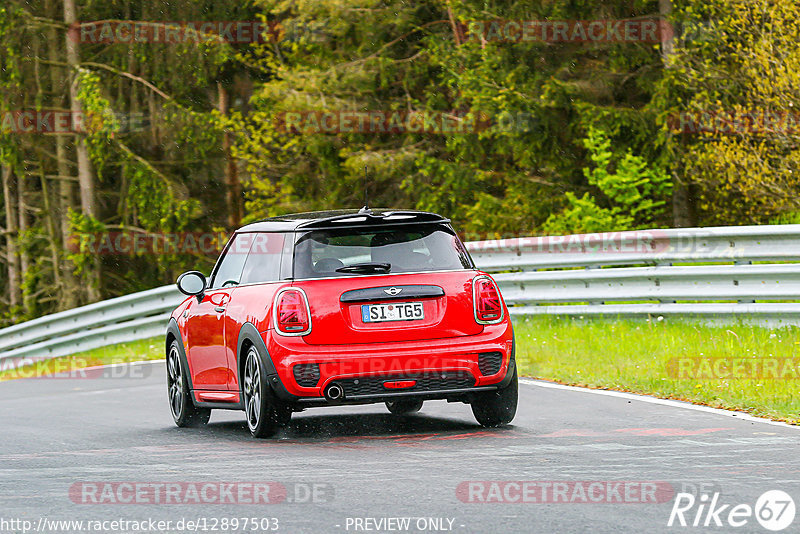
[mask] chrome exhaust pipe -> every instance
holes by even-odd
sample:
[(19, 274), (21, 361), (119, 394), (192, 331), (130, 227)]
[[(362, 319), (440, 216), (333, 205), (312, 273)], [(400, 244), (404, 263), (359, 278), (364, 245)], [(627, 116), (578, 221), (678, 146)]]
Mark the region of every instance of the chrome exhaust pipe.
[(332, 401), (337, 401), (343, 399), (344, 395), (344, 392), (341, 386), (337, 383), (332, 383), (325, 390), (324, 394), (327, 400)]

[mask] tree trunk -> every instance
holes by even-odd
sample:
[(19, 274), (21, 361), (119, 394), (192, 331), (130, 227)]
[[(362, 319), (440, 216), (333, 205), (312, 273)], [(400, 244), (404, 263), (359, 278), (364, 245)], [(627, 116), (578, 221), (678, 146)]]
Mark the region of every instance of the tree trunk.
[(464, 42), (464, 37), (462, 33), (459, 21), (456, 20), (454, 15), (449, 0), (447, 6), (447, 11), (448, 17), (451, 27), (453, 34), (454, 41), (456, 46), (460, 46)]
[(58, 214), (52, 209), (52, 202), (50, 188), (45, 173), (44, 166), (44, 162), (40, 162), (40, 180), (42, 191), (42, 202), (44, 210), (44, 214), (53, 271), (53, 279), (56, 290), (56, 299), (59, 304), (58, 309), (65, 309), (60, 305), (64, 300), (64, 285), (60, 259), (59, 248), (60, 239), (58, 228), (57, 218)]
[(6, 228), (7, 261), (8, 273), (9, 303), (12, 310), (19, 306), (21, 302), (20, 271), (19, 255), (17, 249), (17, 219), (15, 205), (16, 193), (14, 183), (14, 178), (10, 168), (6, 166), (2, 166), (0, 173), (2, 177), (3, 197), (5, 202)]
[[(81, 206), (84, 214), (96, 218), (97, 212), (95, 202), (95, 190), (88, 150), (85, 140), (81, 135), (76, 135), (76, 146)], [(70, 90), (70, 109), (74, 117), (82, 116), (82, 106), (78, 96), (78, 87), (76, 79), (80, 62), (79, 51), (79, 44), (77, 40), (78, 31), (68, 31), (65, 46), (67, 63), (71, 71)], [(69, 26), (77, 23), (76, 9), (74, 0), (63, 0), (64, 6), (64, 23)]]
[[(72, 26), (77, 23), (77, 15), (75, 0), (63, 0), (64, 12), (64, 22), (71, 29), (67, 31), (65, 43), (66, 62), (70, 70), (70, 109), (74, 117), (82, 116), (83, 112), (81, 103), (78, 97), (78, 87), (76, 78), (80, 62), (78, 37), (79, 31)], [(75, 145), (77, 158), (78, 178), (80, 194), (81, 210), (84, 216), (97, 219), (97, 212), (93, 174), (86, 141), (82, 134), (78, 133), (75, 137)], [(88, 274), (87, 294), (89, 301), (100, 300), (100, 265), (99, 258), (95, 258)]]
[[(236, 162), (231, 153), (232, 137), (231, 133), (226, 129), (223, 133), (222, 147), (225, 159), (225, 166), (226, 200), (228, 216), (228, 227), (235, 228), (239, 226), (242, 216), (241, 196), (242, 192), (241, 185), (238, 176), (238, 171)], [(228, 116), (229, 108), (229, 94), (222, 82), (217, 81), (218, 95), (218, 103), (220, 114), (224, 117)]]
[[(77, 307), (81, 300), (80, 296), (81, 288), (77, 278), (74, 273), (74, 264), (66, 257), (71, 235), (69, 216), (69, 210), (75, 207), (74, 183), (64, 178), (72, 174), (68, 160), (67, 139), (62, 135), (54, 135), (54, 139), (58, 180), (57, 201), (55, 207), (55, 215), (58, 221), (57, 228), (60, 232), (60, 238), (58, 238), (59, 264), (53, 267), (60, 272), (62, 287), (58, 307), (61, 310)], [(61, 92), (68, 81), (61, 67), (58, 66), (60, 49), (55, 28), (49, 28), (48, 33), (48, 58), (51, 62), (49, 69), (51, 89), (55, 107), (64, 109), (66, 98)], [(46, 12), (51, 14), (51, 6), (48, 4)]]
[[(690, 185), (680, 174), (676, 168), (671, 173), (673, 178), (672, 217), (674, 227), (692, 227), (697, 225), (693, 198)], [(661, 47), (662, 61), (665, 69), (671, 68), (674, 51), (674, 33), (670, 18), (672, 11), (672, 0), (659, 0), (659, 10), (661, 18)]]
[[(33, 305), (30, 288), (24, 283), (30, 267), (30, 255), (26, 247), (18, 244), (19, 264), (23, 310), (25, 317), (30, 317), (33, 310)], [(18, 234), (24, 237), (29, 229), (29, 218), (26, 197), (27, 189), (26, 176), (22, 175), (16, 180), (18, 201), (17, 206), (18, 222)]]
[(690, 184), (685, 183), (673, 174), (673, 223), (674, 227), (679, 228), (696, 227), (697, 223), (693, 200), (692, 189)]
[(661, 18), (661, 47), (662, 59), (665, 67), (669, 67), (671, 59), (674, 52), (674, 33), (672, 25), (669, 19), (672, 12), (672, 0), (659, 0), (659, 10)]

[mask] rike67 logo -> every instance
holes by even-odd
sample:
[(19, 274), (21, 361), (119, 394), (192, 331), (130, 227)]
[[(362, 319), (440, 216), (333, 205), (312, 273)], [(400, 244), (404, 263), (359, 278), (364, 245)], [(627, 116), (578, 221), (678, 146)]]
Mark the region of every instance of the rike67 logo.
[(771, 490), (762, 494), (756, 501), (755, 506), (744, 503), (734, 505), (722, 503), (718, 492), (714, 493), (710, 498), (708, 494), (702, 494), (698, 497), (689, 493), (678, 493), (675, 500), (667, 525), (685, 527), (743, 527), (749, 524), (751, 529), (753, 516), (764, 529), (771, 531), (782, 531), (792, 524), (796, 512), (794, 500), (786, 492), (779, 490)]

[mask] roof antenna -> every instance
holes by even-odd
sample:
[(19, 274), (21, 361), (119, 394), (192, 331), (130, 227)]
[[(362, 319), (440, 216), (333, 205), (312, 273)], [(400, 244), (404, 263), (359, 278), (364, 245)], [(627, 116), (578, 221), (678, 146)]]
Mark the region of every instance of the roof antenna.
[(366, 164), (364, 167), (364, 206), (358, 212), (361, 213), (371, 212), (371, 209), (369, 208), (368, 185), (368, 168)]

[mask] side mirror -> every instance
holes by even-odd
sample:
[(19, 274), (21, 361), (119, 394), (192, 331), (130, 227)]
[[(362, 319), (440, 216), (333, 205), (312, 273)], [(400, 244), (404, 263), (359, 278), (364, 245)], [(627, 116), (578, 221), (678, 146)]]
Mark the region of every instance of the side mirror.
[(178, 289), (183, 293), (190, 296), (197, 296), (199, 299), (205, 291), (207, 283), (204, 275), (198, 271), (190, 271), (180, 275), (177, 281)]

